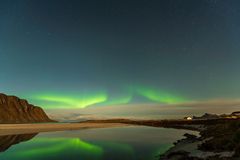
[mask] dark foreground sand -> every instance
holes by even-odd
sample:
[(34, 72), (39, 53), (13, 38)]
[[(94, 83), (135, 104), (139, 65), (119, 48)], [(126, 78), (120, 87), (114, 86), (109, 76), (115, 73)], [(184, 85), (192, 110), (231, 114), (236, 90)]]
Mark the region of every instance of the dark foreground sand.
[(47, 123), (43, 124), (0, 124), (0, 136), (6, 135), (25, 134), (32, 133), (47, 132), (58, 131), (77, 130), (83, 129), (100, 128), (106, 128), (115, 127), (126, 126), (129, 124), (115, 123)]

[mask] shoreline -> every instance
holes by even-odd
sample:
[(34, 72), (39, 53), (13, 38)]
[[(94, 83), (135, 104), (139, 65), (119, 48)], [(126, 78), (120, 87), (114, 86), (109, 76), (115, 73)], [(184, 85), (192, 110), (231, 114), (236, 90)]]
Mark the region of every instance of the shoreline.
[(201, 132), (202, 131), (206, 129), (206, 126), (211, 125), (219, 124), (224, 122), (225, 123), (231, 121), (236, 121), (232, 119), (227, 119), (199, 120), (194, 120), (190, 121), (186, 120), (141, 120), (119, 119), (108, 119), (106, 120), (91, 120), (80, 122), (70, 122), (62, 123), (58, 122), (54, 123), (30, 123), (8, 124), (0, 124), (0, 136), (4, 135), (23, 134), (31, 133), (48, 132), (60, 131), (77, 130), (83, 129), (100, 128), (118, 127), (125, 126), (141, 126), (158, 127), (167, 128), (182, 129)]
[(200, 137), (195, 137), (194, 135), (186, 134), (183, 136), (186, 138), (181, 139), (176, 142), (174, 142), (174, 146), (172, 147), (163, 154), (161, 155), (159, 160), (176, 160), (181, 159), (200, 160), (206, 160), (204, 159), (211, 160), (228, 160), (226, 159), (230, 160), (234, 154), (234, 152), (228, 151), (217, 152), (211, 151), (204, 151), (200, 150), (198, 146), (201, 145), (209, 139), (201, 139), (201, 135)]
[(232, 122), (240, 120), (240, 119), (230, 119), (220, 118), (218, 119), (214, 119), (190, 120), (179, 119), (163, 120), (140, 120), (122, 119), (115, 119), (97, 120), (90, 120), (82, 122), (77, 122), (80, 123), (106, 123), (104, 124), (113, 123), (119, 123), (133, 125), (143, 126), (158, 127), (167, 128), (182, 129), (196, 131), (200, 132), (206, 129), (207, 126), (215, 125)]
[(183, 136), (185, 137), (173, 143), (175, 145), (172, 147), (163, 154), (159, 156), (159, 160), (180, 160), (184, 159), (193, 160), (240, 160), (240, 150), (239, 152), (240, 146), (240, 119), (236, 120), (227, 122), (220, 124), (205, 126), (199, 133), (200, 136), (198, 137), (194, 135), (186, 134)]
[(88, 122), (99, 123), (111, 123), (118, 122), (135, 125), (144, 126), (158, 127), (167, 128), (182, 129), (189, 130), (198, 131), (200, 136), (198, 138), (194, 135), (186, 134), (184, 135), (186, 138), (181, 139), (176, 142), (173, 142), (174, 146), (167, 151), (163, 154), (159, 156), (159, 160), (181, 160), (185, 159), (190, 160), (239, 160), (240, 156), (240, 118), (219, 118), (215, 119), (209, 119), (187, 120), (135, 120), (121, 119), (99, 120), (93, 120)]
[(114, 127), (129, 126), (131, 125), (120, 123), (107, 123), (109, 124), (103, 123), (35, 123), (33, 124), (0, 124), (0, 136), (10, 135), (23, 134), (37, 133), (44, 132), (64, 131), (79, 130), (83, 129), (100, 128), (109, 128)]
[(163, 154), (159, 156), (160, 160), (179, 160), (177, 159), (202, 160), (206, 159), (209, 160), (224, 160), (231, 159), (235, 160), (235, 157), (239, 158), (240, 154), (240, 119), (223, 119), (201, 120), (194, 120), (190, 121), (186, 120), (140, 120), (118, 119), (109, 119), (107, 120), (91, 120), (82, 122), (74, 123), (45, 123), (23, 124), (0, 124), (0, 136), (8, 135), (27, 134), (43, 132), (67, 131), (84, 129), (103, 128), (121, 127), (128, 126), (143, 126), (156, 127), (169, 128), (190, 130), (194, 131), (198, 131), (200, 136), (198, 138), (194, 135), (186, 134), (184, 135), (186, 138), (181, 139), (176, 142), (174, 142), (174, 146), (167, 151)]

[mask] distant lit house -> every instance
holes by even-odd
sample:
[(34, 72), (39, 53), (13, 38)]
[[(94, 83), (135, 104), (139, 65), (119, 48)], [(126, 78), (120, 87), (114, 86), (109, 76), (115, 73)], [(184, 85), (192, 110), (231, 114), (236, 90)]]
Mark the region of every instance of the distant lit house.
[(184, 117), (185, 120), (192, 120), (192, 117)]

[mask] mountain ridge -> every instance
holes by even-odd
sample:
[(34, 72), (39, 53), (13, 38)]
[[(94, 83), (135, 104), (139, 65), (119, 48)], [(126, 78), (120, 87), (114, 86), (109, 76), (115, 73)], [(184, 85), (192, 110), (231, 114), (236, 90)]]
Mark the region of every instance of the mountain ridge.
[(28, 103), (28, 101), (24, 99), (21, 99), (15, 96), (11, 96), (1, 93), (0, 94), (0, 123), (28, 123), (47, 122), (54, 122), (54, 120), (51, 120), (47, 115), (42, 108), (33, 105)]

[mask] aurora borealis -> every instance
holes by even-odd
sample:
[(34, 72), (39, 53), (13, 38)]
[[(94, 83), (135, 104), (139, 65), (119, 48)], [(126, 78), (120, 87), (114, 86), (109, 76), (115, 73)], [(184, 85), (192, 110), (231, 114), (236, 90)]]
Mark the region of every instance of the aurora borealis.
[(69, 96), (50, 94), (40, 95), (32, 98), (35, 99), (46, 102), (54, 102), (58, 104), (52, 107), (61, 108), (62, 105), (65, 108), (73, 108), (75, 107), (80, 108), (84, 108), (88, 106), (106, 101), (108, 96), (107, 95), (105, 92), (97, 92), (99, 93), (81, 94), (77, 96), (75, 95), (76, 96), (67, 95)]
[(46, 94), (34, 95), (29, 97), (25, 97), (40, 105), (44, 108), (47, 109), (58, 109), (65, 108), (63, 109), (75, 108), (73, 109), (80, 108), (84, 108), (89, 107), (95, 105), (114, 105), (131, 103), (134, 99), (134, 97), (139, 96), (144, 98), (148, 100), (147, 102), (167, 104), (173, 104), (182, 102), (186, 101), (184, 98), (165, 92), (158, 90), (152, 87), (141, 86), (138, 86), (134, 87), (130, 87), (132, 88), (125, 91), (128, 91), (121, 96), (112, 98), (110, 94), (105, 91), (99, 92), (76, 93), (71, 95), (57, 94), (52, 93)]
[(26, 99), (31, 103), (47, 109), (82, 109), (94, 107), (143, 104), (165, 104), (170, 105), (196, 101), (208, 101), (214, 99), (240, 99), (240, 77), (239, 73), (240, 63), (240, 12), (239, 8), (240, 2), (235, 0), (203, 0), (199, 1), (185, 0), (160, 0), (118, 1), (106, 0), (102, 1), (96, 0), (87, 1), (67, 0), (32, 1), (28, 0), (0, 0), (0, 92), (11, 95), (15, 95)]
[(80, 152), (81, 150), (81, 154), (91, 154), (97, 157), (101, 156), (103, 154), (103, 150), (101, 147), (85, 142), (78, 138), (54, 138), (50, 139), (46, 138), (39, 138), (30, 145), (34, 145), (34, 143), (40, 145), (48, 144), (48, 147), (46, 148), (33, 148), (29, 149), (26, 151), (22, 151), (17, 154), (17, 156), (22, 157), (31, 157), (44, 155), (49, 154), (56, 154), (69, 148), (71, 148), (79, 151)]

